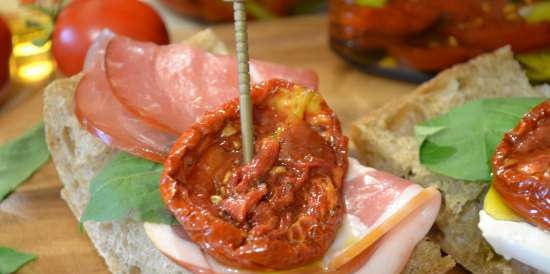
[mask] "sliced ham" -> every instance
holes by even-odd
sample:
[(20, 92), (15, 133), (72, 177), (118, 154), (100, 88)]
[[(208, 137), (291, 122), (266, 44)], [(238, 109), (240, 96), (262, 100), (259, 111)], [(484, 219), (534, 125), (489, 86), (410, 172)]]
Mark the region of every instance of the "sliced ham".
[[(357, 160), (350, 158), (348, 173), (344, 184), (344, 198), (346, 210), (342, 225), (332, 246), (321, 260), (299, 268), (277, 272), (286, 274), (313, 273), (334, 273), (395, 274), (400, 273), (408, 261), (415, 246), (426, 235), (436, 219), (441, 203), (441, 197), (438, 191), (432, 188), (425, 189), (410, 182), (386, 173), (360, 165)], [(178, 237), (168, 225), (145, 224), (145, 229), (150, 239), (161, 252), (185, 268), (196, 273), (258, 273), (258, 272), (226, 267), (205, 254), (195, 245), (186, 238)]]
[[(124, 37), (116, 37), (109, 43), (106, 55), (106, 69), (110, 83), (117, 98), (135, 114), (143, 118), (151, 119), (163, 127), (177, 133), (181, 132), (194, 122), (200, 115), (238, 96), (237, 64), (234, 56), (219, 55), (213, 54), (203, 50), (191, 47), (183, 43), (164, 46), (159, 46), (152, 43), (134, 41)], [(279, 65), (260, 61), (252, 60), (250, 64), (251, 83), (256, 83), (275, 78), (281, 78), (313, 89), (317, 88), (318, 79), (315, 73), (309, 70), (294, 69)]]
[[(105, 30), (97, 39), (88, 52), (85, 62), (84, 75), (77, 88), (75, 95), (75, 112), (82, 125), (91, 133), (101, 139), (104, 143), (144, 158), (159, 162), (163, 161), (180, 132), (193, 123), (199, 115), (237, 96), (237, 83), (236, 64), (234, 58), (210, 53), (181, 44), (168, 46), (157, 46), (151, 43), (135, 42), (127, 38), (117, 36)], [(317, 86), (317, 76), (312, 71), (291, 69), (282, 66), (259, 61), (252, 61), (253, 82), (274, 78), (283, 78), (312, 87)]]
[(344, 186), (344, 200), (346, 208), (346, 212), (343, 229), (350, 232), (337, 235), (334, 243), (325, 256), (323, 263), (325, 269), (335, 270), (340, 268), (367, 249), (419, 207), (431, 197), (431, 193), (419, 186), (410, 182), (390, 174), (360, 165), (355, 159), (350, 159), (350, 166), (354, 166), (353, 171), (348, 174)]
[(117, 148), (154, 161), (162, 162), (178, 136), (164, 130), (157, 128), (129, 112), (114, 96), (104, 70), (104, 58), (106, 45), (115, 36), (109, 32), (103, 32), (97, 39), (89, 52), (85, 64), (84, 75), (77, 87), (75, 94), (75, 113), (81, 124), (90, 132), (99, 138), (105, 143)]
[(407, 204), (407, 206), (413, 206), (418, 205), (420, 206), (411, 212), (401, 221), (392, 225), (391, 228), (377, 243), (372, 254), (365, 263), (358, 268), (354, 273), (361, 274), (370, 274), (374, 273), (381, 274), (394, 274), (401, 273), (408, 262), (414, 248), (425, 236), (429, 231), (433, 224), (438, 214), (441, 203), (441, 196), (434, 188), (428, 188), (422, 194), (422, 198)]

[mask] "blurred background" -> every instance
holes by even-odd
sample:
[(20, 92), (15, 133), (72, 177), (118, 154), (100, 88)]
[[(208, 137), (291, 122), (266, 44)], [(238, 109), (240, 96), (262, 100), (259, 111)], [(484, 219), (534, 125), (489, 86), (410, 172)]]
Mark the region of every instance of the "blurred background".
[[(131, 3), (136, 1), (103, 1), (22, 0), (3, 0), (0, 4), (0, 92), (0, 110), (6, 110), (7, 101), (13, 105), (31, 91), (40, 88), (54, 78), (73, 75), (81, 70), (84, 53), (100, 29), (107, 27), (138, 40), (145, 40), (165, 44), (169, 42), (164, 29), (168, 31), (169, 36), (179, 39), (186, 33), (213, 25), (223, 24), (232, 20), (232, 4), (218, 0), (150, 0), (142, 1), (154, 9), (153, 13), (142, 6)], [(314, 13), (324, 13), (327, 9), (327, 2), (323, 0), (287, 0), (283, 1), (260, 0), (248, 2), (248, 11), (250, 20), (268, 20), (286, 16)]]
[[(278, 26), (281, 31), (291, 32), (294, 24), (282, 19), (291, 16), (313, 16), (319, 18), (311, 32), (322, 32), (331, 51), (358, 71), (395, 80), (417, 83), (427, 80), (441, 70), (481, 54), (509, 44), (533, 82), (546, 82), (550, 77), (550, 1), (524, 0), (279, 0), (247, 0), (247, 12), (252, 21), (267, 21), (280, 20)], [(138, 40), (152, 41), (161, 44), (176, 42), (186, 33), (213, 25), (218, 26), (232, 22), (231, 4), (220, 0), (113, 0), (2, 0), (0, 7), (0, 80), (0, 104), (15, 101), (29, 90), (37, 89), (55, 77), (74, 75), (81, 70), (86, 51), (101, 29), (106, 28)]]

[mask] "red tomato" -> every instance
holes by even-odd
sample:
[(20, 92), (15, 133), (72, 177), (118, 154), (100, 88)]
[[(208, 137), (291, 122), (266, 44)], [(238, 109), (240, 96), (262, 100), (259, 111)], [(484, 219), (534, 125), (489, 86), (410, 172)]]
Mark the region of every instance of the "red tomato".
[(517, 126), (505, 134), (503, 139), (498, 146), (492, 160), (493, 180), (493, 186), (503, 197), (507, 205), (528, 221), (546, 230), (550, 230), (550, 180), (548, 173), (550, 166), (550, 122), (550, 99), (533, 108), (529, 113), (525, 114)]
[(136, 0), (80, 0), (71, 2), (59, 15), (53, 33), (53, 54), (61, 71), (65, 74), (70, 76), (80, 72), (88, 49), (101, 30), (107, 28), (118, 34), (130, 37), (137, 40), (154, 42), (158, 44), (168, 44), (169, 38), (165, 25), (162, 19), (153, 8), (143, 2)]
[(7, 24), (0, 16), (0, 88), (2, 88), (9, 78), (9, 59), (11, 54), (12, 48), (11, 37), (11, 33)]

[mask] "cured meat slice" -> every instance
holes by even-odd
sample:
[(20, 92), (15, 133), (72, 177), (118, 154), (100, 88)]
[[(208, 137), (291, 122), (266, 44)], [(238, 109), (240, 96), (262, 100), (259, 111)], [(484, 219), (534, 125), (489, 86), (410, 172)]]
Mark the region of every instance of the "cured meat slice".
[(377, 242), (372, 253), (354, 273), (359, 274), (369, 274), (373, 273), (382, 274), (396, 274), (401, 272), (407, 264), (412, 253), (415, 247), (425, 236), (429, 231), (433, 224), (438, 214), (441, 203), (441, 197), (438, 191), (432, 188), (427, 188), (420, 194), (421, 199), (411, 200), (406, 206), (410, 206), (416, 209), (409, 214), (400, 222), (393, 225), (391, 229)]
[[(400, 273), (408, 261), (415, 246), (426, 235), (436, 219), (441, 203), (441, 197), (438, 191), (432, 188), (425, 189), (395, 176), (360, 165), (357, 160), (350, 158), (348, 174), (344, 183), (344, 200), (346, 204), (346, 214), (335, 241), (322, 260), (298, 268), (277, 272), (283, 274), (321, 273), (332, 274), (355, 273), (370, 274), (395, 274)], [(167, 225), (153, 225), (157, 227), (153, 230), (150, 224), (146, 224), (145, 229), (150, 239), (160, 251), (182, 266), (195, 273), (235, 273), (246, 274), (259, 272), (232, 268), (223, 265), (205, 254), (193, 243), (188, 239), (180, 237)], [(185, 252), (180, 252), (185, 245)], [(162, 231), (159, 227), (165, 227)]]
[(86, 61), (84, 75), (79, 83), (75, 93), (75, 113), (81, 124), (91, 133), (99, 138), (105, 143), (114, 147), (157, 162), (162, 162), (168, 153), (171, 146), (176, 140), (177, 136), (155, 127), (126, 110), (113, 95), (104, 70), (104, 62), (105, 48), (108, 42), (114, 35), (109, 32), (103, 32), (95, 42), (90, 51)]
[[(235, 58), (230, 56), (212, 54), (204, 50), (191, 47), (183, 43), (164, 46), (159, 46), (152, 43), (134, 41), (124, 37), (116, 37), (109, 43), (106, 56), (106, 71), (115, 95), (119, 100), (137, 115), (153, 120), (160, 125), (177, 133), (182, 132), (200, 116), (206, 112), (238, 96), (237, 66)], [(250, 65), (251, 83), (256, 83), (275, 78), (279, 78), (314, 89), (316, 89), (318, 81), (316, 74), (309, 70), (294, 69), (283, 66), (260, 61), (251, 60)]]
[(346, 214), (341, 230), (350, 232), (339, 234), (325, 256), (323, 262), (324, 268), (334, 270), (340, 268), (371, 246), (389, 231), (408, 216), (430, 198), (431, 194), (418, 185), (390, 174), (360, 165), (355, 159), (350, 159), (350, 166), (356, 166), (348, 173), (344, 186), (344, 198), (346, 209)]
[(238, 100), (233, 100), (201, 117), (194, 125), (182, 133), (167, 159), (161, 177), (160, 190), (163, 201), (192, 239), (211, 256), (229, 266), (258, 270), (270, 269), (275, 270), (294, 268), (322, 257), (330, 246), (337, 232), (344, 210), (342, 195), (342, 184), (347, 166), (347, 139), (342, 133), (336, 116), (318, 92), (281, 80), (270, 80), (253, 87), (251, 95), (254, 106), (254, 127), (255, 149), (253, 159), (248, 163), (242, 162), (242, 150)]

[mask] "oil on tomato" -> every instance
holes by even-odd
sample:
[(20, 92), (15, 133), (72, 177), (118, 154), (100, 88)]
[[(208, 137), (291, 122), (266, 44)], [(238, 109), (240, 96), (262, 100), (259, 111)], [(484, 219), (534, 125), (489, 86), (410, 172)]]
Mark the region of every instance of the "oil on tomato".
[(73, 75), (81, 71), (87, 50), (101, 30), (108, 28), (115, 33), (133, 38), (142, 41), (150, 41), (159, 44), (168, 44), (169, 38), (165, 25), (161, 17), (147, 4), (137, 0), (80, 0), (72, 2), (63, 9), (57, 18), (53, 34), (53, 54), (61, 72), (68, 76)]

